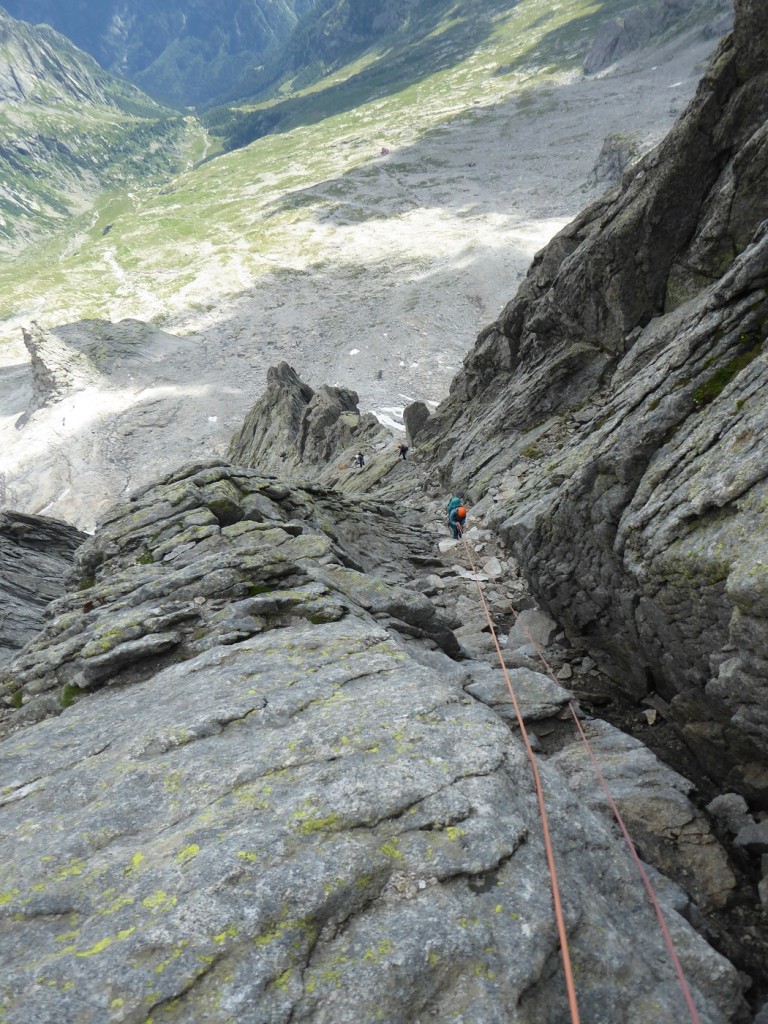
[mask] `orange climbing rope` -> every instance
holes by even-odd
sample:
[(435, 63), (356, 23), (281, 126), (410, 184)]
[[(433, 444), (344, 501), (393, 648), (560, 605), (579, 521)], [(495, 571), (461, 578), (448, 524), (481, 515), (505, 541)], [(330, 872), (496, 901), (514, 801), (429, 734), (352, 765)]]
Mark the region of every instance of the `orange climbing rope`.
[[(536, 761), (498, 641), (495, 629), (484, 594), (470, 543), (462, 535), (484, 611), (512, 701), (523, 739), (532, 767), (542, 822), (547, 859), (551, 876), (555, 914), (560, 935), (562, 955), (572, 1021), (578, 1022), (578, 1011), (555, 867), (549, 832), (547, 815)], [(569, 701), (568, 706), (611, 809), (623, 835), (655, 912), (693, 1024), (701, 1024), (682, 966), (657, 897), (606, 780), (593, 751), (573, 703)], [(547, 673), (557, 686), (561, 686), (542, 650), (525, 626), (521, 623), (521, 628), (534, 648)], [(519, 619), (518, 611), (512, 608), (515, 621)]]
[(468, 553), (480, 598), (510, 695), (521, 733), (532, 769), (536, 794), (542, 825), (542, 829), (547, 861), (550, 875), (555, 917), (559, 936), (566, 988), (572, 1024), (579, 1024), (580, 1019), (576, 995), (567, 934), (560, 893), (552, 843), (549, 828), (548, 818), (538, 766), (530, 740), (502, 654), (495, 629), (473, 558), (471, 546), (465, 538), (464, 545)]

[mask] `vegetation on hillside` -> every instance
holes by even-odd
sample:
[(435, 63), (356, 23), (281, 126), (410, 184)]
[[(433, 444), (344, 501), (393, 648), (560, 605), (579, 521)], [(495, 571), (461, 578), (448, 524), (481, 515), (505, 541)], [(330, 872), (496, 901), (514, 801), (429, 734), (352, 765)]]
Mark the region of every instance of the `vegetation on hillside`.
[(91, 57), (74, 47), (68, 40), (46, 26), (36, 29), (8, 17), (3, 11), (0, 15), (0, 60), (9, 70), (0, 87), (0, 249), (15, 251), (35, 236), (65, 227), (70, 216), (85, 209), (101, 192), (166, 181), (188, 162), (187, 149), (196, 131), (179, 113), (162, 107), (128, 83), (104, 72)]
[[(389, 207), (376, 212), (374, 184), (381, 173), (406, 177), (418, 172), (425, 187), (432, 177), (438, 190), (447, 184), (439, 166), (439, 140), (456, 125), (499, 116), (494, 110), (528, 110), (534, 118), (549, 86), (578, 70), (603, 21), (632, 7), (632, 0), (521, 0), (509, 9), (498, 0), (475, 0), (473, 6), (453, 7), (430, 28), (442, 0), (429, 7), (424, 1), (420, 31), (410, 31), (419, 21), (386, 32), (355, 60), (330, 70), (309, 86), (298, 77), (282, 83), (270, 100), (241, 107), (223, 107), (206, 115), (207, 129), (218, 136), (211, 145), (196, 120), (156, 119), (154, 141), (144, 145), (136, 134), (134, 159), (128, 153), (114, 172), (114, 190), (94, 201), (94, 190), (83, 197), (81, 212), (56, 233), (0, 268), (0, 291), (5, 297), (6, 330), (44, 301), (50, 323), (90, 316), (153, 318), (166, 325), (250, 288), (259, 277), (323, 264), (323, 223), (343, 211), (343, 223), (393, 215)], [(83, 146), (132, 147), (130, 131), (119, 144), (116, 108), (111, 109), (114, 131), (83, 124)], [(119, 186), (119, 176), (134, 167), (142, 188)], [(384, 167), (376, 162), (382, 145), (401, 155)], [(188, 170), (179, 176), (168, 168), (184, 155)], [(49, 223), (64, 224), (51, 199)], [(59, 129), (38, 134), (67, 140)], [(23, 216), (41, 217), (31, 202)], [(223, 147), (232, 151), (205, 162)], [(502, 128), (501, 145), (512, 144)]]
[(223, 4), (200, 0), (123, 0), (118, 4), (109, 0), (92, 0), (76, 3), (57, 0), (4, 0), (4, 6), (13, 17), (35, 24), (48, 23), (96, 58), (103, 68), (125, 76), (160, 101), (180, 109), (209, 102), (214, 96), (228, 91), (247, 66), (258, 65), (283, 47), (300, 18), (311, 8), (315, 0), (237, 0)]
[(511, 7), (507, 0), (481, 0), (473, 5), (447, 0), (402, 0), (381, 8), (372, 0), (321, 0), (297, 30), (282, 57), (281, 70), (272, 69), (273, 82), (267, 83), (270, 72), (267, 68), (237, 84), (241, 94), (260, 91), (268, 95), (262, 100), (216, 107), (201, 116), (207, 131), (222, 139), (221, 148), (226, 151), (244, 146), (267, 134), (317, 122), (381, 98), (397, 94), (463, 63), (489, 46), (495, 49), (503, 37), (509, 57), (494, 70), (495, 75), (512, 75), (534, 62), (543, 73), (578, 68), (601, 23), (610, 15), (619, 15), (633, 5), (634, 0), (607, 0), (600, 4), (578, 0), (557, 4), (547, 0), (520, 0)]

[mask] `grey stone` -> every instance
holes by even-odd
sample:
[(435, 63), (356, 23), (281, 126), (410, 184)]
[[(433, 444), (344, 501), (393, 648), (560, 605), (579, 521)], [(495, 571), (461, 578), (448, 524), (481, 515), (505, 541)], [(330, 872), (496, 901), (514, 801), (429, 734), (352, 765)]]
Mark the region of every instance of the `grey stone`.
[[(755, 0), (738, 0), (733, 34), (720, 44), (692, 102), (660, 146), (626, 171), (621, 182), (568, 225), (537, 256), (516, 296), (479, 336), (450, 392), (419, 435), (421, 461), (455, 493), (482, 493), (496, 480), (518, 477), (519, 486), (488, 506), (487, 518), (512, 550), (535, 598), (574, 639), (582, 638), (600, 666), (631, 701), (657, 690), (671, 706), (670, 723), (694, 752), (704, 773), (761, 806), (768, 797), (768, 535), (764, 511), (768, 480), (763, 439), (767, 433), (765, 327), (768, 316), (768, 162), (766, 158), (768, 8)], [(463, 430), (469, 416), (479, 443), (466, 446)], [(594, 408), (594, 418), (581, 425), (571, 412)], [(637, 10), (619, 27), (641, 30)]]
[(757, 823), (752, 822), (742, 828), (735, 837), (735, 844), (748, 850), (753, 853), (762, 854), (768, 854), (768, 820)]
[(63, 594), (76, 550), (86, 539), (86, 535), (64, 523), (43, 517), (0, 510), (0, 603), (2, 607), (0, 618), (0, 663), (4, 662), (21, 649), (44, 626), (44, 610), (49, 603)]
[[(621, 814), (635, 843), (643, 852), (643, 856), (684, 888), (705, 908), (724, 907), (735, 887), (736, 881), (725, 854), (713, 835), (706, 819), (688, 798), (693, 785), (664, 765), (639, 741), (620, 732), (606, 723), (595, 720), (584, 724), (590, 745)], [(581, 742), (577, 739), (551, 758), (558, 768), (566, 775), (572, 788), (593, 808), (603, 808), (609, 813), (603, 789)]]
[[(371, 413), (359, 413), (357, 394), (349, 389), (324, 385), (315, 390), (299, 378), (294, 369), (284, 362), (268, 369), (266, 391), (249, 412), (241, 429), (232, 440), (228, 454), (234, 463), (277, 475), (281, 480), (301, 482), (310, 476), (319, 484), (353, 492), (367, 490), (391, 469), (396, 455), (388, 456), (381, 449), (392, 446), (392, 438)], [(354, 469), (357, 452), (362, 450), (366, 464), (363, 470)]]
[(707, 812), (722, 823), (732, 835), (736, 835), (740, 830), (753, 822), (748, 810), (748, 806), (743, 797), (737, 794), (727, 793), (714, 798), (706, 807)]
[[(86, 592), (73, 590), (52, 605), (46, 629), (7, 668), (27, 703), (0, 716), (2, 900), (0, 939), (4, 1018), (8, 1023), (146, 1020), (148, 1014), (181, 1024), (223, 1019), (355, 1023), (365, 1019), (449, 1019), (459, 1011), (474, 1022), (562, 1019), (567, 1010), (558, 972), (558, 945), (528, 762), (490, 668), (448, 658), (432, 637), (445, 637), (430, 601), (396, 582), (425, 540), (399, 516), (388, 532), (372, 525), (389, 544), (390, 581), (351, 567), (340, 559), (365, 560), (368, 541), (359, 502), (296, 487), (281, 488), (257, 473), (214, 463), (187, 468), (124, 504), (80, 550), (75, 564), (93, 577)], [(612, 1024), (635, 1023), (638, 1001), (651, 1001), (656, 1015), (674, 1017), (679, 1003), (673, 972), (644, 892), (633, 879), (608, 823), (575, 799), (565, 779), (549, 762), (539, 766), (550, 811), (583, 1012), (596, 1020), (609, 990)], [(743, 1011), (740, 974), (690, 927), (667, 890), (660, 895), (704, 1024), (724, 1024)], [(185, 518), (209, 507), (219, 482), (240, 509), (255, 492), (281, 505), (276, 518), (183, 540)], [(66, 707), (54, 698), (67, 674), (134, 645), (138, 661), (104, 663), (110, 673)], [(515, 674), (526, 717), (546, 717), (562, 706), (563, 692), (543, 676)], [(176, 536), (184, 550), (180, 558), (153, 562), (153, 546)], [(156, 657), (143, 657), (166, 633), (175, 644)], [(345, 552), (335, 531), (341, 518), (351, 547)]]
[(545, 648), (557, 631), (557, 625), (546, 613), (539, 609), (529, 609), (520, 612), (508, 634), (508, 646), (510, 650), (520, 647), (527, 647), (535, 645)]
[(415, 401), (406, 406), (403, 412), (403, 421), (406, 429), (406, 433), (409, 444), (413, 443), (429, 418), (430, 414), (429, 407), (423, 401)]
[(33, 384), (32, 403), (27, 412), (27, 417), (38, 409), (58, 401), (74, 391), (87, 387), (98, 379), (99, 373), (85, 353), (77, 351), (52, 334), (43, 331), (38, 324), (34, 323), (29, 327), (22, 330), (24, 344), (29, 353)]
[[(508, 674), (516, 700), (524, 721), (533, 721), (552, 717), (559, 714), (570, 699), (570, 693), (555, 684), (547, 675), (523, 667), (511, 669)], [(506, 719), (516, 721), (514, 702), (507, 686), (504, 674), (501, 670), (471, 666), (472, 681), (466, 689), (472, 696), (493, 708)]]

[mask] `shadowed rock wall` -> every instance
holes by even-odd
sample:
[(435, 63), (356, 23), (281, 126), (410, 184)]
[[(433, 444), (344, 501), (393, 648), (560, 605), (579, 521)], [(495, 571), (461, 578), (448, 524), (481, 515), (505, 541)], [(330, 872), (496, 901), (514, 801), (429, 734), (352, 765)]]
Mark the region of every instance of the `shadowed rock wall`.
[(537, 596), (570, 631), (604, 653), (605, 665), (623, 688), (637, 697), (655, 688), (671, 700), (681, 728), (710, 772), (759, 802), (768, 804), (768, 563), (766, 409), (768, 305), (768, 8), (760, 2), (736, 2), (734, 34), (721, 44), (688, 110), (662, 145), (632, 168), (621, 185), (579, 216), (538, 255), (516, 298), (479, 337), (446, 401), (419, 435), (422, 451), (428, 446), (436, 477), (484, 505), (515, 550)]
[(0, 510), (0, 662), (5, 661), (23, 647), (44, 625), (44, 609), (50, 602), (64, 593), (76, 549), (86, 539), (86, 535), (66, 524), (42, 517)]

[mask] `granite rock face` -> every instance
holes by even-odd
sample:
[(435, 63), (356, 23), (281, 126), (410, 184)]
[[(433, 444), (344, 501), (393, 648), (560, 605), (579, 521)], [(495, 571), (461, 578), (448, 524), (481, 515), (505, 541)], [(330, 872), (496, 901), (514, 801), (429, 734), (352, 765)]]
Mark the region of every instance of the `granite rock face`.
[[(306, 481), (347, 494), (364, 494), (392, 500), (410, 499), (414, 491), (422, 492), (423, 483), (419, 472), (413, 470), (412, 462), (398, 460), (397, 444), (392, 433), (371, 414), (359, 413), (357, 393), (344, 388), (324, 386), (316, 390), (301, 380), (292, 367), (284, 362), (268, 370), (266, 390), (250, 410), (241, 428), (229, 444), (228, 457), (238, 464), (276, 475), (282, 480), (300, 483)], [(430, 413), (425, 405), (426, 416), (415, 415), (421, 426)], [(358, 454), (363, 455), (363, 467), (357, 464)]]
[(621, 185), (583, 213), (539, 253), (517, 296), (479, 337), (446, 401), (424, 427), (419, 446), (447, 487), (465, 492), (510, 543), (537, 598), (569, 632), (603, 653), (603, 665), (634, 698), (654, 690), (669, 699), (683, 734), (711, 775), (763, 807), (768, 803), (768, 545), (765, 387), (768, 377), (768, 9), (763, 3), (737, 0), (734, 34), (720, 45), (693, 101), (664, 143), (627, 172)]
[(44, 624), (44, 609), (52, 601), (63, 594), (76, 549), (86, 540), (86, 535), (66, 524), (43, 517), (0, 510), (0, 662), (5, 662), (38, 633)]
[(316, 391), (300, 379), (293, 369), (284, 362), (268, 370), (266, 390), (248, 414), (240, 431), (233, 439), (227, 455), (239, 465), (257, 467), (263, 471), (275, 473), (283, 479), (311, 476), (320, 481), (324, 476), (318, 470), (347, 456), (346, 463), (352, 463), (352, 450), (368, 444), (383, 432), (373, 414), (359, 414), (357, 394), (349, 389), (323, 386)]
[(98, 378), (98, 370), (83, 351), (77, 351), (55, 336), (43, 330), (34, 322), (29, 329), (23, 329), (22, 333), (25, 346), (30, 355), (30, 365), (32, 376), (32, 400), (27, 413), (27, 417), (36, 410), (60, 400), (70, 393), (91, 386)]
[[(499, 675), (469, 662), (425, 595), (405, 583), (433, 562), (418, 513), (392, 513), (317, 487), (289, 487), (252, 470), (214, 462), (185, 467), (116, 508), (77, 553), (78, 586), (50, 607), (47, 627), (7, 667), (12, 699), (2, 715), (0, 821), (2, 1017), (11, 1024), (31, 1021), (327, 1022), (392, 1021), (553, 1022), (567, 1015), (541, 835), (525, 752), (496, 691)], [(645, 893), (606, 819), (570, 788), (554, 760), (541, 765), (582, 1012), (589, 1021), (634, 1024), (678, 1017), (684, 1004)], [(711, 1024), (744, 1020), (740, 976), (687, 924), (688, 902), (676, 885), (663, 883), (658, 891), (702, 1021)], [(569, 695), (547, 678), (523, 668), (518, 681), (525, 718), (543, 724), (560, 715)]]

